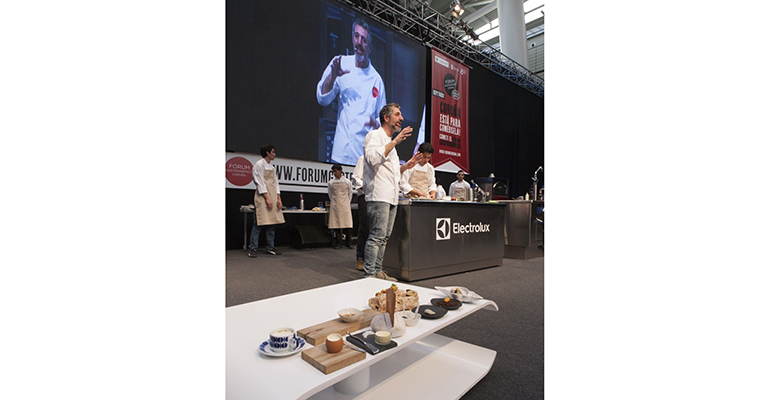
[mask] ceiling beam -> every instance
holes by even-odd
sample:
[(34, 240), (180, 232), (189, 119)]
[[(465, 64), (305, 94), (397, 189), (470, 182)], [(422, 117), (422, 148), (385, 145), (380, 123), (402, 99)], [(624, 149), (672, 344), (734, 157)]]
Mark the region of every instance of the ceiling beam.
[(465, 18), (462, 19), (467, 23), (470, 23), (479, 19), (497, 8), (497, 2), (495, 1), (473, 12)]
[(481, 0), (473, 3), (463, 4), (464, 7), (475, 7), (491, 3), (496, 3), (497, 0)]

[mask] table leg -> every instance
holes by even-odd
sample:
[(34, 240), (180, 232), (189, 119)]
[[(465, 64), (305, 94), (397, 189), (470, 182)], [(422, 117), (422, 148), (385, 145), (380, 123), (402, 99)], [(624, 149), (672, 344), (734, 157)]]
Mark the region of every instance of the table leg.
[(341, 381), (334, 385), (334, 390), (340, 393), (352, 395), (362, 393), (368, 389), (370, 384), (370, 367), (367, 367), (359, 372)]

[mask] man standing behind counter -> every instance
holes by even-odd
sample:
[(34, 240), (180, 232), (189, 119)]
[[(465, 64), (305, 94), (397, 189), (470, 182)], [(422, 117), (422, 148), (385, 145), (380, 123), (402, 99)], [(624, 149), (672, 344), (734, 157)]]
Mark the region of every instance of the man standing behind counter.
[(276, 255), (283, 254), (274, 247), (275, 225), (285, 223), (282, 213), (282, 203), (278, 183), (276, 179), (274, 167), (269, 163), (276, 158), (275, 147), (269, 144), (261, 146), (262, 159), (256, 162), (252, 170), (252, 177), (257, 189), (254, 196), (255, 212), (255, 219), (251, 234), (248, 255), (251, 259), (257, 257), (257, 252), (261, 228), (266, 226), (267, 254)]
[(427, 142), (420, 145), (418, 151), (422, 156), (422, 160), (414, 168), (406, 170), (402, 175), (401, 180), (401, 189), (405, 196), (413, 199), (422, 198), (429, 198), (432, 200), (436, 200), (436, 181), (434, 167), (429, 163), (434, 152), (433, 146)]
[(457, 180), (450, 185), (448, 196), (455, 198), (459, 201), (470, 201), (471, 189), (470, 184), (464, 180), (465, 173), (460, 169), (457, 174)]
[(354, 55), (336, 56), (330, 62), (317, 85), (317, 100), (319, 105), (327, 106), (339, 95), (336, 127), (331, 158), (333, 162), (350, 165), (355, 164), (357, 159), (362, 155), (364, 138), (370, 130), (378, 128), (377, 113), (386, 103), (385, 88), (381, 77), (372, 64), (369, 56), (372, 50), (372, 40), (368, 24), (363, 19), (358, 19), (353, 23), (352, 30)]
[[(365, 195), (370, 225), (370, 230), (365, 249), (364, 277), (374, 277), (391, 281), (397, 280), (388, 276), (382, 266), (385, 249), (394, 224), (398, 202), (399, 182), (402, 173), (422, 160), (422, 155), (418, 152), (407, 162), (399, 167), (399, 159), (395, 146), (401, 143), (411, 135), (412, 127), (401, 128), (401, 124), (404, 119), (401, 113), (399, 104), (391, 103), (384, 106), (380, 112), (379, 116), (381, 127), (368, 133), (364, 141), (364, 179)], [(399, 134), (395, 137), (391, 137), (395, 133)]]

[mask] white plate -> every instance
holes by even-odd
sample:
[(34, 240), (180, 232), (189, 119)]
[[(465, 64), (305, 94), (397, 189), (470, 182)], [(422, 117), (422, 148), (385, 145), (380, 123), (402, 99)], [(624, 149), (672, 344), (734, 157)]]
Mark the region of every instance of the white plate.
[(269, 340), (262, 343), (259, 347), (259, 351), (263, 354), (267, 356), (276, 357), (282, 357), (291, 355), (295, 354), (303, 349), (306, 343), (303, 339), (298, 337), (299, 342), (299, 346), (295, 349), (284, 352), (273, 352), (269, 344)]
[[(483, 299), (483, 297), (472, 291), (471, 291), (464, 287), (456, 286), (451, 286), (447, 287), (436, 287), (434, 288), (447, 296), (454, 299), (459, 300), (462, 302), (474, 302)], [(451, 291), (456, 288), (459, 288), (465, 295), (457, 295)]]

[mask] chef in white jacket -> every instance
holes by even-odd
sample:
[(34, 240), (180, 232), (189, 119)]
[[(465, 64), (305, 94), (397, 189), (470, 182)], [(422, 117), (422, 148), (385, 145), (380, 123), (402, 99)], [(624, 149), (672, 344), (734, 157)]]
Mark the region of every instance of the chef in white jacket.
[(369, 218), (370, 231), (365, 247), (364, 278), (373, 277), (396, 282), (396, 278), (389, 277), (383, 269), (382, 263), (387, 243), (392, 231), (397, 211), (399, 186), (400, 177), (406, 169), (412, 168), (421, 161), (422, 157), (420, 153), (415, 154), (411, 159), (401, 166), (395, 147), (411, 136), (412, 128), (408, 126), (402, 129), (401, 124), (404, 119), (398, 104), (389, 102), (380, 112), (380, 119), (381, 127), (368, 133), (364, 141), (364, 190), (367, 203), (367, 214)]
[(429, 163), (434, 152), (434, 148), (431, 144), (426, 142), (419, 146), (418, 152), (422, 154), (422, 160), (413, 168), (405, 170), (402, 174), (400, 181), (400, 188), (405, 196), (413, 199), (420, 198), (425, 198), (436, 199), (436, 184), (434, 167)]
[(340, 164), (334, 164), (332, 167), (333, 178), (328, 181), (328, 194), (330, 199), (329, 220), (328, 228), (332, 230), (334, 239), (334, 248), (337, 249), (341, 248), (343, 229), (345, 236), (345, 246), (350, 249), (351, 247), (351, 233), (353, 225), (352, 214), (350, 204), (352, 197), (353, 190), (351, 182), (347, 178), (342, 175), (342, 168)]
[(436, 200), (443, 200), (447, 195), (441, 183), (440, 178), (436, 177)]
[(465, 173), (460, 169), (457, 174), (457, 181), (453, 182), (450, 186), (448, 194), (450, 197), (455, 198), (459, 201), (471, 201), (471, 188), (469, 183), (464, 180)]
[(316, 93), (318, 104), (328, 106), (337, 98), (337, 121), (331, 157), (332, 161), (352, 165), (363, 153), (363, 142), (368, 131), (381, 127), (377, 117), (380, 109), (386, 105), (385, 85), (380, 75), (372, 64), (369, 57), (372, 50), (372, 39), (369, 26), (363, 19), (358, 19), (352, 24), (353, 54), (336, 56), (330, 61), (317, 85)]
[(260, 151), (263, 158), (256, 162), (252, 170), (252, 178), (257, 188), (254, 195), (255, 213), (255, 219), (251, 234), (248, 253), (248, 257), (256, 259), (260, 233), (264, 227), (266, 232), (266, 253), (272, 255), (279, 255), (283, 254), (274, 247), (275, 225), (285, 223), (282, 211), (283, 206), (279, 187), (276, 177), (275, 170), (271, 163), (276, 157), (275, 147), (269, 143), (261, 147)]

